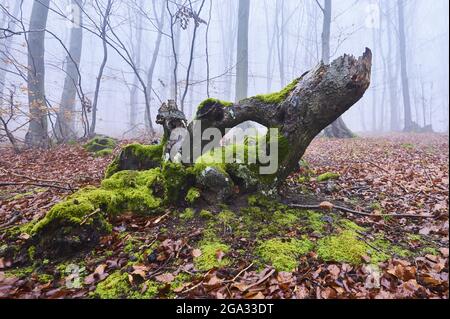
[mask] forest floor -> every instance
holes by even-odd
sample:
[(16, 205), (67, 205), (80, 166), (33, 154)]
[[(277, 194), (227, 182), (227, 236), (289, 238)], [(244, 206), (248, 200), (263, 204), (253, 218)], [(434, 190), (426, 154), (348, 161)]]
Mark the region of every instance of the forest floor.
[[(139, 216), (124, 214), (111, 221), (114, 227), (112, 233), (102, 238), (100, 244), (92, 251), (81, 254), (70, 260), (36, 260), (33, 265), (16, 267), (14, 260), (0, 258), (0, 298), (309, 298), (448, 298), (449, 182), (449, 136), (434, 134), (397, 134), (388, 136), (358, 138), (345, 140), (316, 139), (308, 149), (298, 171), (289, 178), (282, 192), (290, 199), (283, 204), (256, 196), (238, 196), (231, 203), (214, 206), (200, 204), (192, 209), (170, 209), (157, 216)], [(8, 148), (1, 148), (0, 168), (0, 252), (8, 244), (4, 238), (8, 229), (34, 219), (42, 218), (51, 206), (76, 190), (87, 185), (99, 186), (112, 156), (94, 157), (78, 145), (64, 145), (44, 151), (31, 150), (16, 154)], [(306, 197), (309, 203), (332, 202), (356, 211), (370, 213), (370, 216), (340, 211), (294, 209), (288, 205), (293, 202), (303, 203)], [(16, 241), (26, 241), (30, 236), (24, 233)]]

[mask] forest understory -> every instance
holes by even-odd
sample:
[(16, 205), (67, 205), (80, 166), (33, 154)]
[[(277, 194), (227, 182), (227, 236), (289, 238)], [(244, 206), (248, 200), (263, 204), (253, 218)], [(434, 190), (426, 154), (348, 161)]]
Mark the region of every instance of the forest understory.
[[(35, 259), (31, 249), (27, 252), (34, 264), (22, 265), (15, 260), (0, 257), (0, 298), (292, 298), (296, 299), (313, 298), (325, 299), (342, 298), (448, 298), (448, 241), (449, 237), (448, 186), (448, 136), (437, 134), (400, 134), (344, 139), (316, 138), (308, 149), (296, 172), (289, 177), (283, 186), (278, 201), (258, 195), (242, 195), (237, 192), (230, 202), (218, 205), (209, 205), (202, 201), (188, 207), (175, 206), (158, 215), (142, 216), (125, 213), (110, 220), (114, 230), (102, 238), (99, 245), (70, 259)], [(3, 147), (0, 168), (0, 251), (5, 250), (10, 243), (5, 240), (8, 231), (32, 220), (42, 218), (53, 205), (77, 190), (88, 185), (98, 186), (103, 178), (105, 169), (123, 145), (134, 141), (120, 141), (113, 153), (95, 157), (80, 145), (60, 145), (47, 150), (32, 149), (17, 154)], [(29, 236), (25, 232), (17, 237), (17, 243), (28, 240)]]

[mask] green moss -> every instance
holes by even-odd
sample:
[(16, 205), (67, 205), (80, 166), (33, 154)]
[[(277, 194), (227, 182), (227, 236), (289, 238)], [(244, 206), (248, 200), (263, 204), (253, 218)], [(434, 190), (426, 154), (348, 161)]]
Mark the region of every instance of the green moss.
[(188, 190), (188, 192), (185, 198), (186, 202), (190, 203), (188, 204), (193, 204), (201, 195), (200, 191), (198, 188), (192, 187)]
[(367, 229), (358, 225), (355, 223), (347, 219), (341, 219), (340, 218), (339, 223), (342, 227), (346, 229), (351, 230), (358, 232), (363, 232), (367, 231)]
[(204, 209), (200, 211), (199, 216), (204, 219), (209, 219), (213, 218), (213, 214), (209, 211)]
[(37, 277), (38, 281), (43, 284), (48, 283), (53, 280), (53, 276), (48, 274), (39, 274)]
[(308, 228), (309, 228), (315, 232), (322, 233), (325, 229), (326, 222), (323, 221), (323, 214), (319, 213), (315, 211), (308, 210), (306, 213), (307, 218), (308, 222)]
[(317, 181), (320, 182), (336, 179), (338, 179), (340, 176), (340, 174), (331, 172), (327, 172), (323, 174), (322, 174), (317, 177)]
[(158, 293), (159, 288), (158, 284), (152, 281), (145, 281), (146, 291), (142, 294), (141, 289), (143, 288), (144, 284), (143, 284), (138, 287), (132, 287), (129, 282), (127, 273), (121, 273), (120, 271), (116, 271), (111, 274), (104, 280), (98, 284), (95, 291), (90, 295), (95, 298), (108, 299), (147, 299), (154, 298)]
[(21, 278), (28, 277), (33, 273), (34, 269), (32, 266), (27, 266), (29, 267), (16, 268), (8, 270), (4, 272), (6, 277), (14, 277)]
[(299, 257), (309, 252), (313, 247), (313, 243), (304, 237), (303, 239), (292, 239), (284, 241), (280, 239), (272, 239), (261, 243), (257, 249), (257, 254), (266, 262), (270, 264), (279, 271), (293, 271), (298, 265)]
[(218, 259), (218, 253), (221, 252), (226, 253), (230, 250), (229, 246), (219, 242), (203, 242), (199, 247), (202, 254), (198, 257), (194, 257), (194, 263), (197, 270), (203, 271), (207, 271), (213, 268), (220, 268), (228, 265), (230, 261), (226, 258)]
[[(164, 144), (150, 145), (146, 145), (135, 143), (134, 144), (130, 144), (123, 147), (120, 154), (113, 160), (107, 168), (105, 174), (106, 178), (110, 177), (114, 174), (122, 170), (133, 169), (140, 170), (144, 169), (150, 165), (154, 167), (161, 166), (163, 157)], [(125, 162), (129, 162), (128, 166), (130, 165), (134, 167), (126, 167)]]
[(113, 149), (117, 146), (117, 141), (114, 139), (109, 137), (103, 136), (96, 136), (90, 140), (85, 144), (83, 146), (88, 152), (93, 153), (97, 156), (104, 156), (108, 154), (108, 150), (110, 155), (111, 154)]
[(206, 99), (200, 103), (197, 109), (197, 111), (201, 111), (203, 108), (208, 107), (215, 105), (219, 105), (222, 107), (229, 107), (233, 105), (233, 103), (231, 102), (222, 101), (214, 98), (209, 98), (207, 99)]
[(31, 261), (35, 260), (34, 259), (34, 258), (36, 251), (36, 247), (34, 246), (30, 246), (28, 249), (28, 256)]
[(113, 154), (113, 150), (111, 149), (103, 149), (105, 150), (101, 150), (95, 153), (95, 157), (104, 157), (109, 156)]
[[(390, 242), (384, 239), (383, 235), (379, 234), (374, 241), (372, 241), (368, 247), (367, 247), (372, 264), (376, 264), (380, 262), (383, 262), (393, 257), (402, 258), (406, 258), (412, 256), (411, 252), (399, 246), (391, 244)], [(375, 247), (376, 249), (372, 248)]]
[[(164, 194), (158, 194), (164, 198), (160, 198), (153, 194), (153, 187), (162, 177), (160, 169), (154, 169), (146, 171), (121, 171), (107, 179), (103, 180), (101, 188), (88, 187), (77, 192), (70, 196), (64, 201), (53, 206), (43, 219), (33, 226), (31, 231), (34, 235), (51, 223), (57, 221), (63, 222), (75, 226), (82, 224), (91, 225), (94, 221), (98, 222), (102, 225), (101, 229), (107, 231), (112, 227), (106, 221), (107, 216), (121, 213), (125, 211), (131, 211), (137, 213), (151, 213), (158, 212), (165, 200)], [(94, 214), (95, 210), (99, 212)]]
[(227, 224), (231, 223), (236, 217), (236, 216), (233, 211), (227, 210), (222, 210), (217, 216), (217, 221), (221, 222), (219, 223)]
[[(271, 185), (275, 180), (278, 174), (261, 174), (260, 168), (267, 165), (259, 162), (258, 158), (258, 152), (259, 146), (264, 140), (266, 152), (272, 152), (275, 147), (278, 149), (278, 165), (281, 165), (282, 161), (288, 153), (290, 145), (288, 140), (283, 135), (279, 134), (275, 138), (271, 138), (270, 135), (266, 135), (258, 139), (257, 145), (233, 144), (215, 148), (199, 157), (196, 161), (197, 170), (206, 168), (208, 166), (213, 166), (231, 175), (237, 169), (236, 165), (243, 165), (247, 167), (250, 180), (254, 178), (256, 182), (265, 185)], [(253, 163), (248, 159), (256, 156), (256, 163)]]
[(182, 214), (180, 214), (180, 218), (186, 220), (190, 220), (194, 218), (195, 211), (191, 208), (186, 208)]
[(300, 218), (295, 214), (293, 210), (282, 211), (278, 210), (274, 212), (273, 216), (273, 220), (278, 224), (282, 226), (292, 227), (298, 220)]
[(190, 282), (192, 278), (192, 276), (186, 273), (179, 273), (170, 284), (170, 290), (172, 291), (176, 289), (180, 288), (186, 283)]
[(192, 168), (187, 168), (181, 164), (169, 162), (165, 162), (162, 169), (162, 174), (164, 178), (167, 191), (167, 199), (169, 203), (173, 203), (183, 199), (189, 189), (193, 184), (195, 180), (195, 175)]
[(437, 249), (433, 247), (426, 247), (421, 250), (421, 254), (425, 255), (428, 254), (438, 256), (440, 254), (438, 250), (439, 249)]
[(283, 102), (294, 89), (299, 82), (300, 79), (296, 79), (284, 88), (281, 91), (269, 94), (259, 95), (255, 96), (255, 98), (265, 103), (272, 104), (277, 104)]
[(320, 258), (326, 261), (344, 262), (357, 265), (362, 263), (362, 257), (368, 254), (367, 247), (365, 243), (357, 239), (357, 235), (354, 231), (348, 230), (343, 230), (340, 234), (323, 238), (318, 241), (317, 248), (317, 253)]

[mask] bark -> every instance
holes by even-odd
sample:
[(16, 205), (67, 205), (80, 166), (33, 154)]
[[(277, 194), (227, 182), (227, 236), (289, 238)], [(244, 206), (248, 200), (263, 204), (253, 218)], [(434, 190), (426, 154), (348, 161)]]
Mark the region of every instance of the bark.
[(30, 116), (29, 128), (25, 138), (26, 145), (30, 147), (48, 147), (49, 143), (47, 115), (47, 107), (45, 97), (45, 62), (44, 58), (45, 52), (45, 32), (49, 8), (49, 0), (43, 0), (41, 1), (34, 1), (30, 21), (29, 31), (27, 43), (28, 43), (28, 97)]
[[(226, 106), (216, 103), (197, 110), (196, 119), (201, 121), (201, 133), (211, 127), (219, 129), (224, 137), (226, 131), (246, 121), (255, 121), (269, 128), (278, 128), (280, 136), (284, 137), (289, 146), (289, 150), (280, 161), (275, 181), (276, 186), (283, 182), (288, 175), (294, 170), (309, 144), (321, 131), (336, 120), (362, 97), (370, 83), (370, 78), (372, 54), (368, 48), (360, 59), (345, 54), (328, 65), (321, 63), (313, 69), (300, 78), (294, 89), (285, 98), (275, 104), (266, 102), (258, 96), (242, 100), (230, 106)], [(189, 123), (188, 129), (192, 140), (193, 133), (198, 122)], [(202, 141), (202, 151), (205, 152), (204, 146), (211, 141)], [(191, 161), (195, 160), (191, 151)]]
[(237, 49), (236, 72), (236, 96), (235, 100), (238, 101), (242, 99), (247, 97), (248, 91), (248, 38), (249, 22), (250, 0), (239, 0), (238, 27)]
[(75, 13), (79, 17), (74, 17), (75, 21), (71, 30), (69, 52), (66, 61), (66, 77), (64, 82), (64, 86), (59, 109), (57, 116), (55, 129), (56, 137), (59, 141), (67, 141), (76, 138), (75, 121), (75, 111), (77, 88), (80, 79), (79, 76), (79, 67), (81, 59), (82, 48), (83, 30), (81, 26), (82, 22), (82, 2), (79, 0), (72, 0), (72, 5), (78, 8)]

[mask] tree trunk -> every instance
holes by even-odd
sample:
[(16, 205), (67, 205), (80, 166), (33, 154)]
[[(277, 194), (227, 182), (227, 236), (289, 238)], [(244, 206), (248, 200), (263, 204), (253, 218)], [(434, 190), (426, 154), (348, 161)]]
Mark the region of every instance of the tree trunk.
[(248, 36), (249, 22), (250, 0), (239, 0), (238, 23), (237, 53), (236, 68), (236, 95), (235, 100), (238, 101), (242, 99), (247, 97), (248, 91)]
[(411, 113), (411, 107), (409, 85), (407, 71), (406, 43), (405, 27), (404, 16), (404, 0), (399, 0), (398, 2), (399, 40), (401, 69), (402, 89), (404, 109), (404, 117), (405, 115), (404, 124), (404, 131), (409, 131), (413, 130), (413, 125)]
[[(372, 55), (368, 48), (359, 60), (346, 54), (329, 64), (321, 63), (303, 76), (288, 91), (284, 90), (271, 96), (258, 96), (242, 100), (232, 105), (224, 105), (218, 102), (205, 105), (197, 111), (196, 120), (190, 123), (188, 127), (190, 137), (189, 142), (195, 143), (193, 136), (201, 124), (201, 137), (207, 128), (218, 128), (224, 137), (226, 131), (246, 121), (255, 121), (269, 128), (278, 128), (280, 137), (287, 148), (285, 155), (279, 152), (279, 163), (276, 175), (271, 186), (277, 186), (284, 181), (287, 176), (293, 172), (299, 160), (314, 137), (330, 124), (337, 120), (341, 114), (345, 112), (362, 97), (370, 83), (370, 78)], [(205, 147), (208, 143), (208, 148), (216, 147), (220, 145), (211, 145), (211, 141), (201, 140), (202, 155), (206, 151)], [(195, 161), (194, 145), (189, 145), (190, 154), (182, 156), (190, 156), (191, 162)]]
[(79, 67), (81, 59), (83, 34), (82, 23), (82, 2), (79, 0), (72, 0), (72, 3), (75, 13), (73, 24), (71, 31), (69, 53), (66, 59), (66, 77), (64, 82), (64, 86), (59, 109), (57, 116), (55, 130), (57, 140), (62, 141), (67, 141), (76, 138), (75, 121), (75, 111), (77, 88), (79, 81)]
[(101, 65), (98, 72), (94, 94), (94, 99), (92, 107), (92, 120), (89, 132), (90, 137), (91, 136), (95, 135), (97, 119), (98, 103), (99, 96), (100, 92), (100, 88), (104, 70), (106, 66), (108, 59), (108, 48), (106, 39), (107, 35), (108, 20), (111, 13), (112, 7), (112, 0), (108, 0), (104, 13), (101, 13), (102, 17), (101, 31), (100, 32), (102, 41), (103, 53), (103, 57)]
[(48, 147), (49, 143), (47, 115), (47, 108), (45, 96), (45, 62), (44, 58), (45, 52), (45, 32), (49, 8), (49, 0), (42, 0), (40, 1), (34, 1), (30, 21), (28, 37), (28, 96), (30, 116), (29, 128), (25, 138), (26, 145), (30, 147)]
[[(322, 7), (324, 17), (323, 21), (322, 38), (322, 60), (324, 64), (329, 64), (330, 58), (330, 43), (331, 27), (332, 9), (332, 5), (331, 0), (325, 0), (323, 9)], [(354, 136), (354, 135), (347, 127), (341, 117), (337, 121), (332, 123), (330, 128), (325, 129), (324, 133), (326, 137), (345, 138), (350, 138)], [(339, 135), (335, 135), (336, 132)]]
[[(139, 82), (137, 76), (134, 76), (132, 86), (130, 92), (130, 129), (132, 133), (136, 130), (138, 123), (137, 124), (138, 108), (139, 92), (138, 88)], [(139, 12), (135, 12), (136, 18), (136, 41), (134, 46), (135, 50), (133, 56), (137, 68), (140, 69), (141, 67), (141, 57), (142, 35), (142, 16)], [(143, 0), (138, 3), (142, 8), (144, 4)], [(130, 33), (132, 34), (133, 31), (130, 23)]]
[(398, 80), (397, 75), (397, 64), (392, 62), (396, 60), (396, 54), (394, 54), (395, 42), (392, 38), (392, 33), (395, 29), (393, 26), (393, 22), (391, 19), (391, 14), (390, 10), (386, 10), (386, 19), (388, 26), (387, 30), (388, 44), (388, 52), (387, 56), (388, 64), (387, 70), (388, 70), (389, 95), (390, 115), (390, 131), (394, 132), (399, 130), (399, 117), (397, 93), (397, 85)]

